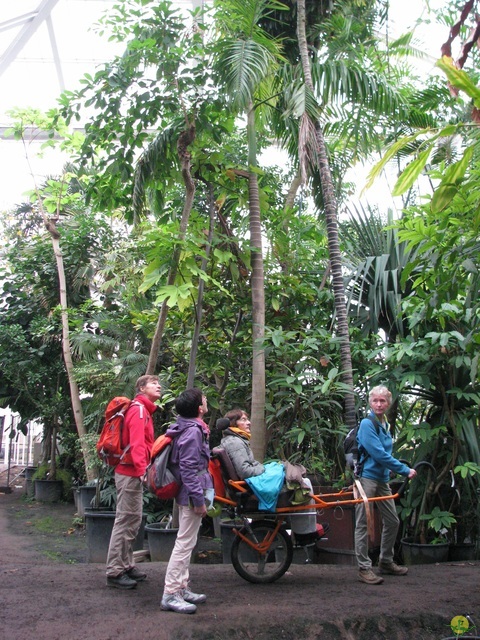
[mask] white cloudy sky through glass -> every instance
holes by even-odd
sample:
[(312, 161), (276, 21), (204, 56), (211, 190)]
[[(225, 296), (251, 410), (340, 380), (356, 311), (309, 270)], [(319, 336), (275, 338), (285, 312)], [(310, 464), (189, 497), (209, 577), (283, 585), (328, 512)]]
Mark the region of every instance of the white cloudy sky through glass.
[[(0, 209), (9, 209), (21, 202), (23, 193), (33, 188), (33, 182), (27, 171), (24, 151), (19, 143), (3, 139), (3, 132), (9, 123), (8, 111), (15, 107), (32, 107), (44, 110), (56, 105), (56, 100), (62, 88), (56, 69), (47, 23), (44, 21), (10, 65), (0, 77), (0, 158), (2, 169), (0, 176)], [(114, 0), (58, 0), (51, 14), (51, 23), (60, 60), (64, 85), (69, 89), (77, 88), (79, 79), (87, 72), (92, 73), (98, 64), (121, 52), (121, 45), (108, 42), (106, 37), (101, 38), (91, 28), (106, 9), (114, 4)], [(15, 19), (37, 10), (47, 0), (3, 0), (0, 4), (0, 64), (7, 48), (19, 34), (22, 26), (19, 22), (15, 25)], [(391, 38), (411, 27), (426, 5), (425, 1), (390, 0)], [(446, 27), (430, 26), (416, 28), (416, 37), (425, 43), (425, 49), (432, 56), (430, 66), (433, 70), (434, 60), (439, 56), (440, 46), (449, 33)], [(33, 159), (33, 168), (38, 180), (60, 169), (63, 161), (61, 157), (53, 155), (40, 160)], [(178, 5), (183, 8), (198, 3), (202, 0), (179, 0)], [(442, 6), (441, 0), (430, 0), (430, 6)]]

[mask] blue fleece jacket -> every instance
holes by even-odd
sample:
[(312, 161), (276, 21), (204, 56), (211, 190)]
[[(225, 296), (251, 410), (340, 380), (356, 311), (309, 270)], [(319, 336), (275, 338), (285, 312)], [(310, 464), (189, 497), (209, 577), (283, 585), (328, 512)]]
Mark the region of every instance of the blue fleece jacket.
[[(363, 447), (368, 454), (364, 461), (361, 477), (387, 483), (390, 478), (390, 471), (407, 477), (411, 469), (409, 467), (392, 456), (393, 445), (393, 441), (389, 431), (388, 424), (382, 425), (372, 412), (367, 417), (362, 420), (357, 435), (357, 440), (360, 446)], [(377, 432), (376, 424), (379, 427)]]

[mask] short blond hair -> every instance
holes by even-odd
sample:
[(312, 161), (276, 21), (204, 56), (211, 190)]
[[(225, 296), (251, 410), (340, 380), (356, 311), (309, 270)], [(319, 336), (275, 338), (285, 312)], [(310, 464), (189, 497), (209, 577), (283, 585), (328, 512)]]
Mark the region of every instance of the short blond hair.
[(383, 385), (379, 385), (372, 388), (369, 393), (369, 401), (371, 400), (374, 395), (381, 395), (386, 397), (390, 406), (392, 403), (392, 394), (388, 388)]

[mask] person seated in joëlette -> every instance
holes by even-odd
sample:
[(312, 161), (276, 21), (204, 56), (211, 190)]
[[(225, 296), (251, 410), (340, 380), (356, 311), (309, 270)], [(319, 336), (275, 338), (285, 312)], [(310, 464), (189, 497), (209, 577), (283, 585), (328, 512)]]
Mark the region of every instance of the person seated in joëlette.
[[(248, 414), (244, 409), (236, 408), (227, 412), (222, 420), (217, 421), (222, 431), (222, 437), (220, 445), (227, 453), (239, 478), (245, 480), (254, 477), (260, 476), (266, 472), (266, 465), (255, 459), (250, 443), (251, 433), (251, 422)], [(312, 544), (323, 537), (329, 528), (328, 523), (321, 524), (316, 522), (316, 511), (291, 516), (291, 526), (296, 542), (301, 545), (306, 544)], [(313, 488), (309, 478), (302, 476), (298, 478), (302, 486), (307, 489), (309, 495), (313, 494)], [(315, 504), (311, 498), (306, 504)]]

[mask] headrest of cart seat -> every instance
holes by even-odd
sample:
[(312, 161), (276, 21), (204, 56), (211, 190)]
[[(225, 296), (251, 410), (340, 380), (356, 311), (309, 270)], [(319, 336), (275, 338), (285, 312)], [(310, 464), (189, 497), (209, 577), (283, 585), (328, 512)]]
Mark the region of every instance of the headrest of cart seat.
[(234, 480), (240, 480), (236, 472), (229, 456), (225, 449), (219, 446), (212, 449), (212, 457), (213, 457), (219, 460), (222, 470), (225, 475), (227, 480), (229, 479)]

